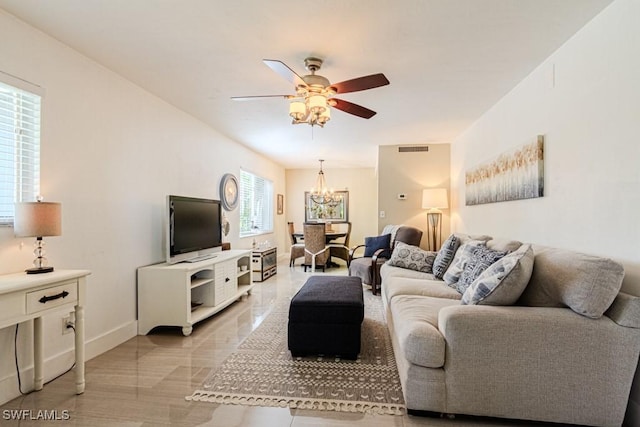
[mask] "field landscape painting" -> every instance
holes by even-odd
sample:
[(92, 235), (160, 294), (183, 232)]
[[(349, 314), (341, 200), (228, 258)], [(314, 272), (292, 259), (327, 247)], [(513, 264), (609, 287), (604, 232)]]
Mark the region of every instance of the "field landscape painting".
[(544, 170), (543, 166), (544, 152), (544, 135), (539, 135), (536, 141), (508, 151), (503, 153), (489, 161), (467, 170), (465, 174), (465, 197), (467, 206), (490, 203), (544, 197)]

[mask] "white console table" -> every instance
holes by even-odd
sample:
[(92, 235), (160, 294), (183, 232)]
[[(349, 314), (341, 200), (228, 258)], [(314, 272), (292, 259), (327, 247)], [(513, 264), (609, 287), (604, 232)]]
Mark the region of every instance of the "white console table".
[(228, 306), (245, 294), (250, 294), (253, 287), (251, 267), (252, 252), (248, 250), (227, 250), (216, 253), (214, 258), (190, 263), (186, 262), (169, 265), (165, 263), (138, 268), (138, 335), (147, 335), (155, 326), (180, 326), (185, 337), (191, 335), (194, 324), (211, 316)]
[(43, 345), (42, 316), (67, 308), (75, 311), (75, 356), (76, 394), (82, 394), (85, 388), (84, 367), (84, 309), (86, 278), (91, 272), (86, 270), (56, 270), (50, 273), (34, 274), (19, 273), (6, 275), (0, 275), (0, 329), (33, 319), (34, 341), (34, 390), (41, 390), (44, 384), (43, 367), (44, 356), (43, 351)]

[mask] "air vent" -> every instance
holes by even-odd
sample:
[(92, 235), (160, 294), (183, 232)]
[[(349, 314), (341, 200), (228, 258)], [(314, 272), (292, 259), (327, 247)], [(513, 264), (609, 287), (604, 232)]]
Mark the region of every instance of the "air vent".
[(426, 146), (400, 146), (402, 147), (398, 147), (398, 152), (402, 153), (411, 152), (428, 152), (430, 147)]

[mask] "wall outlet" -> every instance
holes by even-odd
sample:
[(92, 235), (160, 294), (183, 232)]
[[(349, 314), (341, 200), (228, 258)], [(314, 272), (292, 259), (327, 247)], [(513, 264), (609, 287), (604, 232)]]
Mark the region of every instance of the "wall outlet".
[(381, 218), (385, 218), (386, 214), (385, 211), (380, 211), (379, 213), (379, 217)]
[(69, 327), (69, 325), (71, 326), (75, 326), (74, 318), (74, 314), (67, 314), (69, 315), (63, 317), (62, 320), (62, 335), (68, 334), (73, 332), (73, 328)]

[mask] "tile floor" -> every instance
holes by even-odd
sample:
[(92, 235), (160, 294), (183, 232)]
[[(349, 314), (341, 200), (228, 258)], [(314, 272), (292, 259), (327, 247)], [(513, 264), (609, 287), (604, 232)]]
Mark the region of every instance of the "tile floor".
[[(251, 296), (230, 306), (222, 312), (195, 326), (191, 336), (184, 338), (178, 328), (157, 329), (147, 336), (137, 336), (86, 363), (86, 392), (78, 397), (74, 393), (74, 374), (69, 373), (45, 386), (44, 390), (14, 399), (0, 407), (0, 425), (9, 427), (53, 424), (83, 426), (217, 426), (234, 427), (269, 426), (280, 427), (327, 426), (406, 427), (429, 426), (439, 427), (478, 426), (529, 426), (543, 424), (457, 416), (454, 420), (408, 416), (372, 415), (275, 408), (249, 407), (184, 401), (184, 397), (200, 386), (209, 373), (223, 362), (266, 316), (278, 298), (293, 295), (311, 273), (304, 273), (301, 267), (289, 268), (287, 259), (279, 262), (277, 275), (255, 287)], [(30, 410), (34, 418), (40, 410), (57, 410), (60, 417), (68, 410), (69, 419), (65, 421), (27, 421), (8, 420), (8, 410)], [(346, 274), (346, 267), (342, 267), (321, 274)]]

